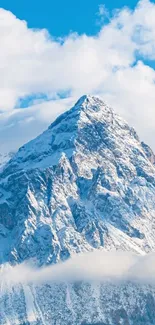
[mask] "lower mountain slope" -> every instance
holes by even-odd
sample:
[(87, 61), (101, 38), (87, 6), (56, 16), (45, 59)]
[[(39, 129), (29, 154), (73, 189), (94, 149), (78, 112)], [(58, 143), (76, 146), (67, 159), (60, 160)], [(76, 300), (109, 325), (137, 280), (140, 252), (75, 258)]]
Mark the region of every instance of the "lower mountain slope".
[(100, 284), (80, 283), (68, 284), (64, 283), (60, 285), (55, 284), (51, 285), (36, 286), (32, 286), (25, 285), (10, 289), (1, 295), (0, 300), (0, 325), (14, 325), (18, 324), (23, 325), (150, 325), (155, 324), (155, 287), (153, 287), (128, 283), (126, 284), (116, 285), (108, 283)]

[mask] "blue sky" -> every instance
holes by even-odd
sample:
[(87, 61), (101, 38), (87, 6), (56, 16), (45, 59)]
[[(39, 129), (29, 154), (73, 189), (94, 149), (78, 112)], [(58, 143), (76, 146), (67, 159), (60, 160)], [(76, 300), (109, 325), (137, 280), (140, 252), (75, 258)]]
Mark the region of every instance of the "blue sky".
[[(89, 94), (99, 96), (125, 118), (136, 129), (143, 140), (155, 148), (154, 140), (155, 134), (155, 20), (155, 1), (145, 0), (136, 1), (122, 0), (115, 1), (83, 0), (74, 0), (59, 1), (47, 0), (41, 1), (31, 0), (0, 0), (0, 42), (1, 46), (0, 59), (0, 152), (13, 151), (46, 129), (56, 116), (72, 106), (78, 98), (84, 94)], [(99, 16), (99, 12), (104, 14)]]
[(96, 14), (98, 10), (99, 5), (104, 4), (110, 12), (114, 9), (118, 8), (122, 8), (124, 6), (128, 6), (132, 9), (137, 4), (137, 0), (105, 0), (103, 1), (95, 0), (43, 0), (6, 0), (0, 0), (0, 6), (4, 8), (13, 12), (17, 17), (21, 19), (25, 19), (28, 23), (28, 27), (41, 28), (47, 28), (53, 36), (58, 36), (67, 35), (71, 31), (80, 33), (95, 34), (99, 27), (96, 23)]

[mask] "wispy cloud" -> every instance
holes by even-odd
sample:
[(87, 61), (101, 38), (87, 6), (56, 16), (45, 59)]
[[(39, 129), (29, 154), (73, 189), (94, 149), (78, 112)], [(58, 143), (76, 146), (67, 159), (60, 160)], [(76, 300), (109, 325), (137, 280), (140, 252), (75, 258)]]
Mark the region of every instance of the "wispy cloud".
[(138, 256), (128, 252), (118, 252), (114, 251), (110, 252), (96, 251), (95, 252), (83, 254), (72, 258), (65, 262), (55, 265), (38, 269), (26, 263), (13, 267), (9, 265), (4, 265), (0, 272), (0, 283), (4, 285), (15, 285), (19, 283), (26, 284), (35, 283), (33, 284), (56, 283), (66, 282), (85, 281), (90, 282), (94, 281), (101, 282), (101, 283), (106, 281), (115, 282), (129, 281), (155, 285), (155, 254), (151, 254), (146, 256)]
[(100, 25), (104, 23), (104, 22), (108, 20), (108, 21), (110, 20), (110, 16), (108, 11), (105, 5), (104, 4), (100, 4), (98, 7), (98, 11), (96, 15), (97, 15), (98, 19), (97, 17), (97, 24)]

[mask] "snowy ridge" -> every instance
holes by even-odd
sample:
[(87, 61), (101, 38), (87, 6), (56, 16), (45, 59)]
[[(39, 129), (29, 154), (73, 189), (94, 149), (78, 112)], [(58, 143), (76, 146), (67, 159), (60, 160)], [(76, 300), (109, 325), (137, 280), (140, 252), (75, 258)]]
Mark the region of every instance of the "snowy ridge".
[[(17, 153), (13, 158), (11, 164), (9, 162), (9, 173), (12, 166), (14, 172), (19, 169), (44, 168), (54, 165), (57, 165), (63, 152), (68, 158), (72, 157), (74, 150), (79, 151), (83, 149), (84, 145), (88, 145), (88, 154), (91, 143), (87, 143), (86, 135), (85, 132), (91, 133), (90, 136), (90, 141), (93, 134), (95, 135), (94, 144), (99, 146), (96, 150), (99, 154), (99, 150), (102, 145), (103, 138), (110, 138), (110, 133), (106, 134), (106, 128), (107, 132), (120, 131), (122, 137), (128, 133), (130, 133), (130, 141), (139, 140), (134, 129), (129, 127), (126, 122), (122, 119), (110, 108), (97, 98), (89, 96), (83, 96), (75, 105), (73, 108), (60, 116), (56, 120), (45, 132), (38, 137), (19, 149)], [(79, 141), (82, 137), (86, 142), (80, 145)], [(100, 134), (99, 131), (99, 126), (101, 129), (101, 133), (104, 127), (105, 134)], [(116, 137), (120, 135), (115, 132)], [(113, 125), (115, 125), (115, 131), (113, 126)], [(91, 132), (91, 127), (93, 128)]]
[(2, 170), (3, 166), (13, 157), (14, 153), (12, 152), (8, 152), (10, 153), (6, 153), (0, 154), (0, 170)]

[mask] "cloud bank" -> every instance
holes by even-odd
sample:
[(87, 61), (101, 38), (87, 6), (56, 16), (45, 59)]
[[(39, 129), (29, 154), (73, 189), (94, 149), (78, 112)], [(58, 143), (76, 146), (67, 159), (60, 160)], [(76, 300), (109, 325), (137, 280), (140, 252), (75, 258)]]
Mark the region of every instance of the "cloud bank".
[[(102, 19), (99, 34), (92, 36), (73, 33), (64, 38), (56, 39), (44, 29), (40, 30), (29, 29), (25, 21), (21, 21), (10, 12), (0, 8), (0, 39), (1, 43), (0, 64), (0, 116), (1, 134), (0, 151), (14, 150), (28, 140), (32, 138), (48, 126), (58, 113), (66, 109), (63, 98), (65, 97), (71, 105), (83, 94), (87, 93), (100, 96), (108, 104), (112, 106), (136, 128), (142, 138), (155, 149), (154, 139), (155, 131), (155, 71), (153, 67), (155, 58), (155, 4), (148, 0), (141, 0), (133, 10), (126, 8), (115, 10), (111, 16), (106, 13), (109, 22)], [(99, 9), (100, 16), (105, 16), (105, 8), (101, 5)], [(11, 144), (7, 143), (3, 145), (7, 134), (12, 139)], [(25, 108), (17, 109), (24, 106)]]
[(103, 282), (120, 283), (130, 281), (138, 283), (155, 285), (155, 254), (149, 254), (145, 256), (138, 256), (128, 252), (119, 252), (114, 251), (110, 252), (98, 251), (93, 251), (95, 252), (82, 254), (71, 258), (68, 261), (47, 267), (45, 267), (38, 269), (26, 263), (13, 267), (7, 264), (3, 266), (0, 272), (0, 284), (10, 286), (18, 284), (38, 284), (70, 282), (82, 281), (91, 282)]

